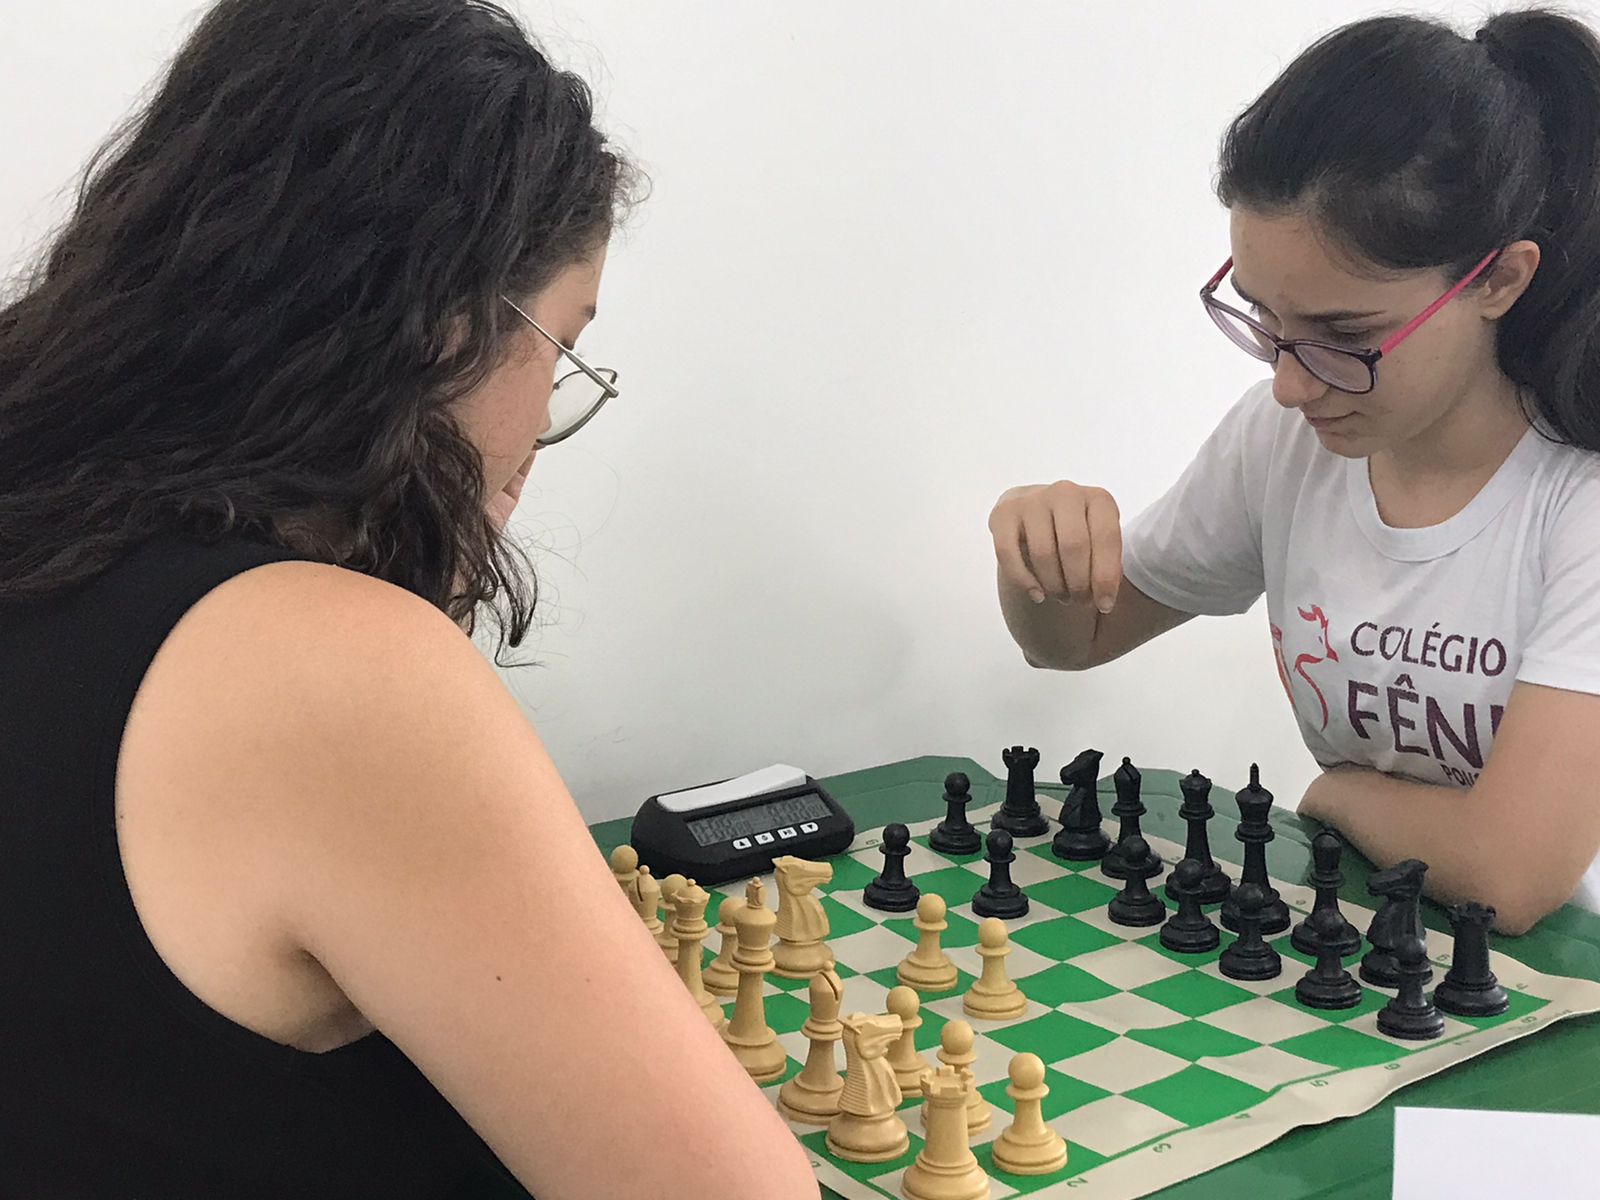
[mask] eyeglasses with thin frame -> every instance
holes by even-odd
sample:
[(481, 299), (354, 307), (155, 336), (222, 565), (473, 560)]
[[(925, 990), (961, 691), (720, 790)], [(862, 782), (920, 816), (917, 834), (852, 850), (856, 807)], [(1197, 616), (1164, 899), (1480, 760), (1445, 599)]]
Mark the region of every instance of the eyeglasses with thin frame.
[(1260, 361), (1275, 365), (1282, 353), (1290, 352), (1313, 377), (1337, 390), (1352, 394), (1365, 394), (1375, 389), (1377, 363), (1389, 354), (1427, 320), (1461, 292), (1501, 253), (1499, 249), (1488, 254), (1462, 279), (1376, 348), (1354, 348), (1312, 339), (1282, 339), (1254, 318), (1217, 299), (1215, 292), (1234, 265), (1231, 256), (1201, 290), (1201, 300), (1213, 320), (1229, 339)]
[(560, 354), (577, 368), (554, 380), (550, 398), (550, 429), (535, 442), (538, 448), (546, 448), (569, 438), (590, 421), (605, 403), (619, 394), (615, 386), (617, 371), (607, 368), (594, 368), (545, 329), (510, 298), (502, 295), (502, 299), (525, 321), (554, 345)]

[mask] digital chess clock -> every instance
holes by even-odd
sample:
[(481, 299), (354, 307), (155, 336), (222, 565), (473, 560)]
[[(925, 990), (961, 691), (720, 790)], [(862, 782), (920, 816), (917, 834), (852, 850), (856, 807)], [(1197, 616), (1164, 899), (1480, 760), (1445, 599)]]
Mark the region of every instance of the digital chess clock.
[(658, 878), (677, 872), (704, 885), (771, 872), (774, 857), (789, 855), (816, 860), (844, 851), (855, 835), (854, 822), (817, 780), (795, 767), (776, 765), (735, 778), (699, 787), (656, 795), (646, 800), (634, 818), (630, 842), (641, 860)]

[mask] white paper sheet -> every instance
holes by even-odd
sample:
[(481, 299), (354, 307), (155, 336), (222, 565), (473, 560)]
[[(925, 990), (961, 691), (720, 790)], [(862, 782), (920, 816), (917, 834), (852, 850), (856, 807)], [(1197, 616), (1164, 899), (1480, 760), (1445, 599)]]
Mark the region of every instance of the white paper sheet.
[(1399, 1107), (1395, 1112), (1395, 1147), (1393, 1200), (1501, 1200), (1508, 1197), (1600, 1195), (1596, 1169), (1600, 1162), (1600, 1116), (1567, 1114)]

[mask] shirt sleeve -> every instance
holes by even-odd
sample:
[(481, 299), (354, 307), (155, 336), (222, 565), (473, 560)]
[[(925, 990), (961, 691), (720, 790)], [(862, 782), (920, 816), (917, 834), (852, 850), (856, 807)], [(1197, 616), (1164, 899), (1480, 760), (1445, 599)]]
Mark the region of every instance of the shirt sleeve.
[(1588, 460), (1551, 519), (1543, 542), (1544, 588), (1538, 599), (1538, 613), (1524, 645), (1517, 677), (1522, 682), (1600, 695), (1600, 553), (1595, 552), (1600, 543), (1600, 460)]
[(1126, 579), (1153, 600), (1182, 612), (1203, 615), (1226, 615), (1246, 612), (1265, 591), (1260, 519), (1275, 428), (1270, 380), (1249, 390), (1223, 418), (1172, 488), (1124, 526), (1123, 572)]

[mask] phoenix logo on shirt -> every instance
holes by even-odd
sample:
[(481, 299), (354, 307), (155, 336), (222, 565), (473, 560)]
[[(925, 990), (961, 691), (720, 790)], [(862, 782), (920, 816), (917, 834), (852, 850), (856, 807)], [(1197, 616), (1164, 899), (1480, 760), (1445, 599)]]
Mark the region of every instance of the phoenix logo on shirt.
[(1303, 684), (1302, 690), (1309, 689), (1320, 714), (1319, 732), (1325, 732), (1328, 726), (1329, 710), (1326, 696), (1306, 668), (1326, 661), (1339, 662), (1339, 657), (1330, 640), (1328, 617), (1319, 605), (1297, 609), (1302, 620), (1316, 626), (1315, 638), (1321, 653), (1300, 653), (1295, 657), (1292, 669), (1288, 664), (1284, 644), (1284, 631), (1275, 624), (1270, 626), (1276, 663), (1281, 683), (1297, 715), (1300, 710), (1295, 687), (1297, 679)]

